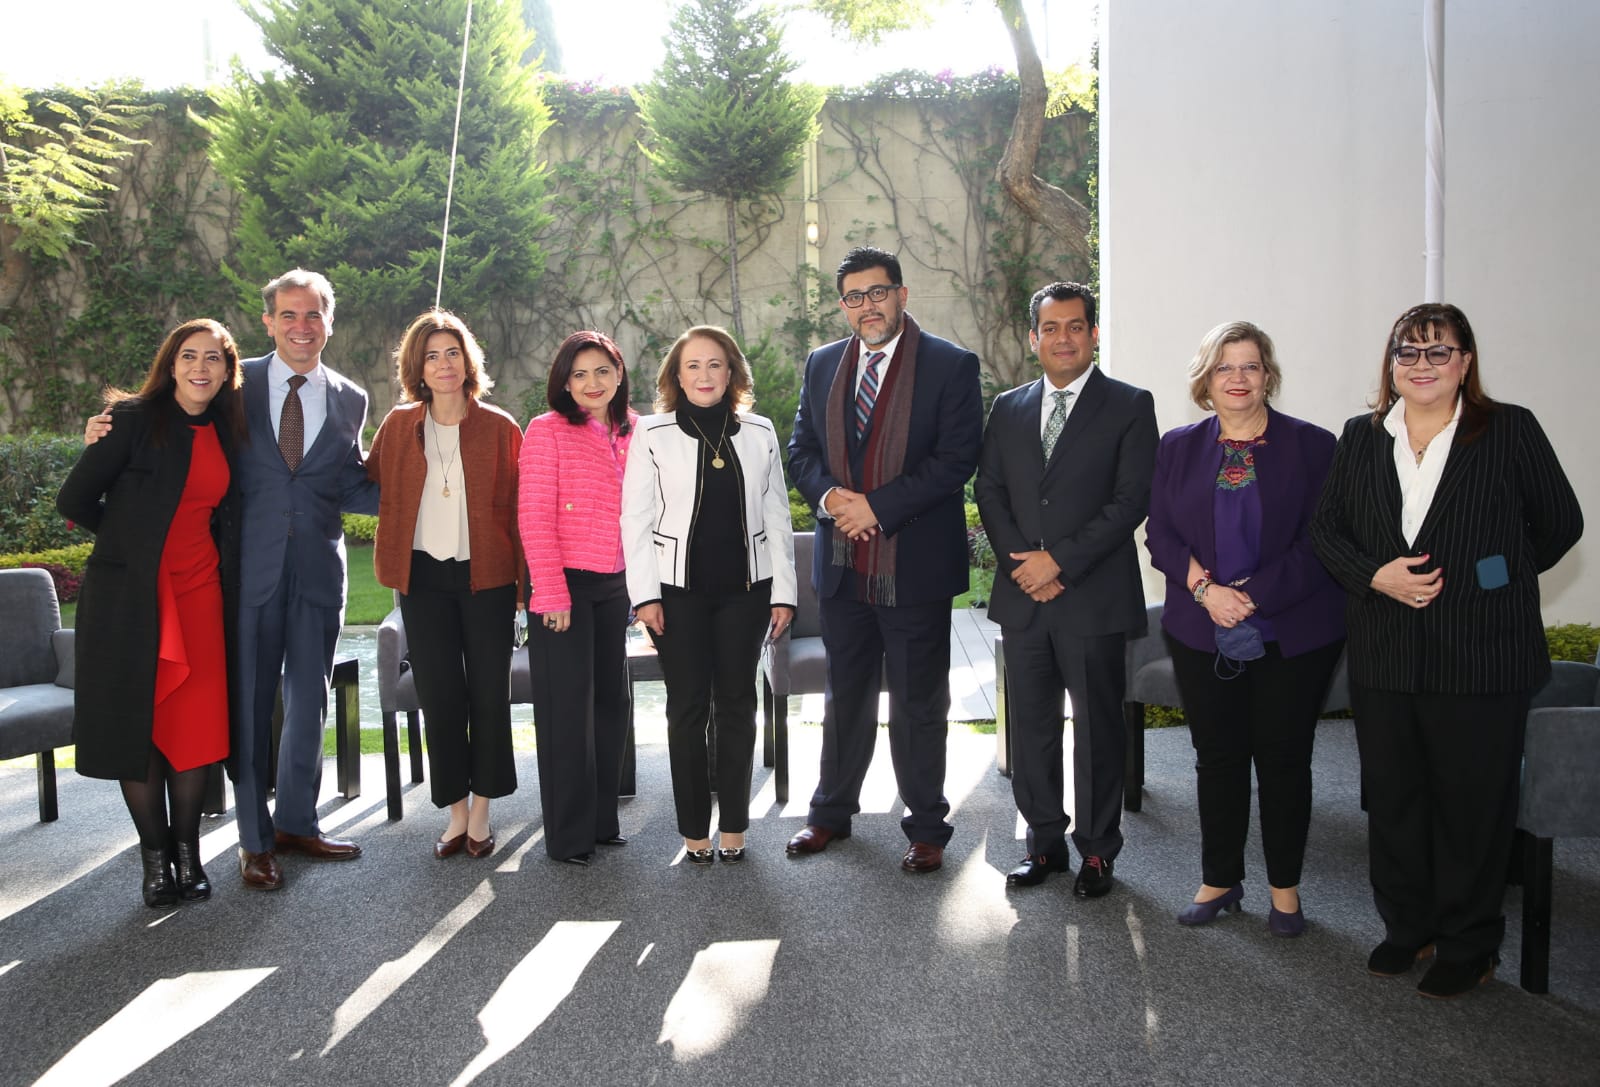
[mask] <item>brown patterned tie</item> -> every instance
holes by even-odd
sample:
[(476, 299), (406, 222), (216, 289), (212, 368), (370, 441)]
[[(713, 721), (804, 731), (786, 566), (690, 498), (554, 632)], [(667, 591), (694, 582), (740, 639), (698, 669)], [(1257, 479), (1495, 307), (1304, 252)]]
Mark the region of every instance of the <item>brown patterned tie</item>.
[(304, 446), (304, 415), (299, 390), (308, 380), (305, 376), (296, 374), (289, 378), (289, 390), (284, 402), (280, 418), (278, 442), (281, 455), (291, 471), (297, 470), (303, 458)]

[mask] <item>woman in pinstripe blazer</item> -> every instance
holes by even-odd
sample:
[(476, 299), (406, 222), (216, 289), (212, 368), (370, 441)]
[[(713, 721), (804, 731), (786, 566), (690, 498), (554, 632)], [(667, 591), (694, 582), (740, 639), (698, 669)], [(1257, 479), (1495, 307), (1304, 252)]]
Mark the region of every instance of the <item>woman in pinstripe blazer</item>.
[(1369, 824), (1370, 876), (1386, 937), (1369, 957), (1368, 970), (1377, 976), (1398, 976), (1429, 955), (1437, 955), (1417, 990), (1433, 998), (1458, 996), (1491, 977), (1503, 934), (1502, 897), (1517, 808), (1523, 732), (1530, 696), (1550, 674), (1539, 606), (1538, 575), (1553, 566), (1582, 535), (1582, 511), (1548, 440), (1530, 411), (1491, 400), (1482, 388), (1475, 338), (1464, 314), (1453, 305), (1427, 304), (1409, 309), (1396, 323), (1386, 344), (1375, 410), (1347, 422), (1310, 531), (1318, 554), (1347, 592), (1349, 672)]

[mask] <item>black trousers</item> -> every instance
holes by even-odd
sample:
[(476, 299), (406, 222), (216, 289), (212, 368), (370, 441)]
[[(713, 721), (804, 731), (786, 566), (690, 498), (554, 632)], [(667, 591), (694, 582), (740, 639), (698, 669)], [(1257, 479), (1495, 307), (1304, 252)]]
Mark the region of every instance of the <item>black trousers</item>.
[(624, 574), (566, 569), (565, 574), (572, 603), (570, 628), (558, 634), (537, 621), (530, 622), (528, 650), (533, 693), (541, 806), (547, 855), (560, 860), (593, 852), (596, 842), (619, 834), (618, 799), (631, 694), (626, 674), (626, 632), (629, 604)]
[(1277, 642), (1266, 643), (1266, 657), (1243, 664), (1243, 671), (1229, 679), (1219, 677), (1215, 651), (1199, 652), (1166, 635), (1176, 679), (1195, 750), (1203, 883), (1227, 888), (1245, 879), (1244, 850), (1249, 828), (1252, 762), (1258, 787), (1261, 834), (1269, 885), (1285, 889), (1300, 884), (1312, 802), (1312, 758), (1316, 725), (1344, 640), (1292, 657), (1283, 657)]
[(471, 592), (469, 562), (435, 559), (423, 551), (413, 551), (409, 592), (400, 598), (418, 700), (423, 713), (431, 780), (431, 797), (436, 806), (443, 808), (474, 794), (490, 799), (511, 794), (517, 786), (510, 722), (510, 669), (516, 589), (512, 584)]
[(755, 677), (764, 636), (771, 620), (770, 581), (761, 581), (747, 591), (701, 592), (663, 587), (664, 634), (653, 636), (666, 686), (669, 756), (679, 834), (690, 840), (709, 836), (712, 800), (706, 738), (714, 704), (716, 713), (716, 784), (719, 831), (742, 834), (748, 827), (757, 698)]
[(1522, 747), (1530, 696), (1527, 692), (1471, 695), (1411, 694), (1351, 686), (1369, 828), (1369, 863), (1375, 903), (1390, 941), (1409, 947), (1434, 942), (1439, 959), (1459, 961), (1496, 953), (1504, 937), (1503, 897), (1519, 802)]
[(898, 790), (907, 810), (900, 823), (909, 841), (945, 846), (953, 834), (944, 788), (949, 705), (950, 635), (950, 601), (892, 607), (869, 604), (851, 597), (833, 597), (819, 601), (822, 636), (827, 656), (827, 675), (819, 783), (811, 801), (807, 823), (835, 830), (849, 830), (852, 815), (860, 811), (859, 795), (873, 755), (878, 728), (879, 693), (887, 677), (890, 751)]
[[(1064, 849), (1064, 835), (1071, 824), (1073, 842), (1081, 856), (1114, 859), (1122, 849), (1121, 819), (1127, 743), (1122, 714), (1125, 685), (1125, 634), (1079, 635), (1053, 629), (1038, 620), (1026, 629), (1004, 629), (1013, 752), (1013, 793), (1019, 811), (1028, 825), (1027, 843), (1030, 856), (1057, 855)], [(1063, 692), (1070, 697), (1074, 727), (1074, 818), (1064, 811), (1063, 738)]]

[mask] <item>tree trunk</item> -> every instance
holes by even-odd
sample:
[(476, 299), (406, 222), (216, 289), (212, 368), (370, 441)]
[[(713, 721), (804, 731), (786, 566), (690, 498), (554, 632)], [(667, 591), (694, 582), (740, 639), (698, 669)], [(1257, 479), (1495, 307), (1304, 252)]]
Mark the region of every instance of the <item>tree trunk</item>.
[(996, 179), (1013, 203), (1030, 219), (1046, 229), (1076, 255), (1092, 262), (1093, 255), (1088, 239), (1091, 223), (1090, 210), (1059, 187), (1047, 183), (1034, 174), (1044, 124), (1048, 95), (1041, 62), (1020, 0), (995, 0), (1004, 20), (1017, 58), (1020, 89), (1019, 103), (1011, 134), (997, 169)]
[(738, 260), (739, 262), (736, 217), (737, 200), (730, 197), (725, 200), (729, 256), (730, 284), (734, 333), (741, 350), (746, 348), (743, 324), (738, 273)]

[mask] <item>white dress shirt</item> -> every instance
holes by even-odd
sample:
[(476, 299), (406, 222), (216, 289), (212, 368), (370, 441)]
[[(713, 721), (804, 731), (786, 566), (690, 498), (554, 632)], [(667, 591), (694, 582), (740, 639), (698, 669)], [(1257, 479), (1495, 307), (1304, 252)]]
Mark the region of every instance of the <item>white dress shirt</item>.
[[(304, 422), (304, 435), (303, 452), (309, 453), (327, 417), (327, 380), (325, 371), (320, 362), (304, 375), (308, 380), (299, 390)], [(267, 374), (270, 421), (277, 441), (283, 406), (289, 391), (289, 380), (296, 372), (274, 353), (270, 357)]]
[(1430, 440), (1419, 463), (1415, 456), (1405, 426), (1405, 400), (1399, 399), (1384, 419), (1384, 427), (1394, 439), (1393, 458), (1402, 495), (1402, 534), (1408, 546), (1414, 545), (1417, 535), (1431, 505), (1448, 459), (1461, 414), (1461, 401), (1458, 395), (1453, 416), (1443, 429)]
[[(1055, 400), (1053, 393), (1062, 390), (1055, 386), (1048, 375), (1044, 375), (1039, 430), (1042, 442), (1045, 427), (1054, 410)], [(1093, 368), (1092, 364), (1079, 377), (1063, 388), (1073, 394), (1066, 399), (1064, 420), (1069, 417), (1079, 399)]]

